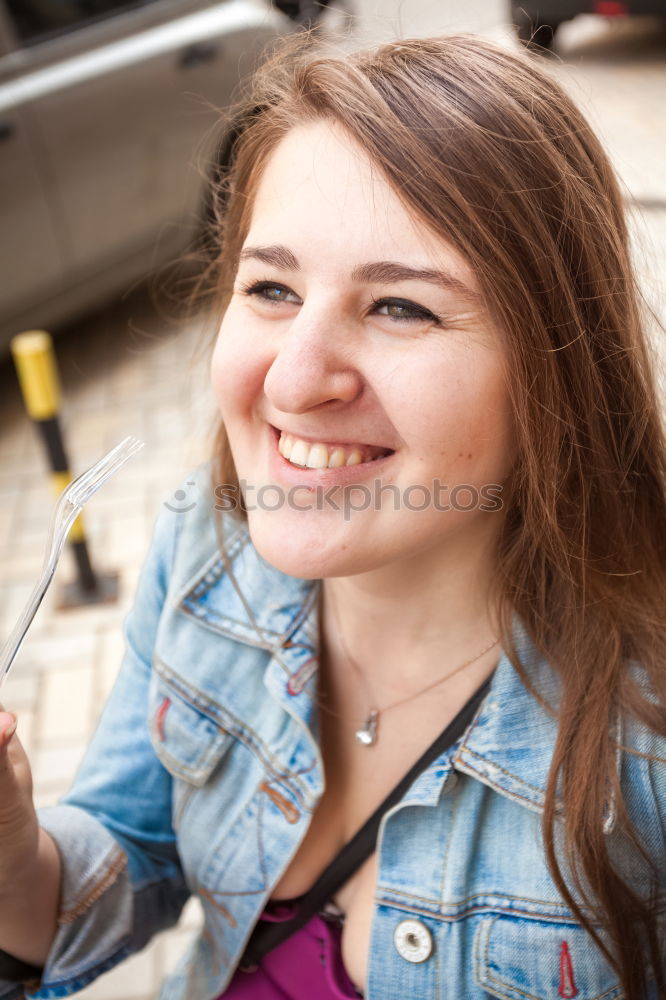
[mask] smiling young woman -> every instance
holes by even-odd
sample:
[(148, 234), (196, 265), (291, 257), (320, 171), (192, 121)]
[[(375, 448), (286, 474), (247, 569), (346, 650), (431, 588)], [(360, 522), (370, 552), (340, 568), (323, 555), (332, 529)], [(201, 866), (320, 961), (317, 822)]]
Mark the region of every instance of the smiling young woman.
[[(627, 247), (627, 228), (618, 187), (607, 157), (585, 120), (543, 67), (469, 36), (401, 42), (344, 60), (284, 51), (266, 66), (238, 119), (234, 159), (219, 196), (221, 290), (224, 313), (211, 367), (222, 418), (217, 441), (214, 482), (241, 484), (252, 543), (267, 561), (295, 577), (323, 577), (321, 682), (347, 725), (360, 695), (348, 666), (351, 654), (386, 702), (427, 680), (497, 631), (512, 665), (532, 695), (545, 704), (514, 642), (515, 615), (561, 681), (557, 726), (543, 807), (543, 850), (558, 893), (617, 971), (624, 997), (643, 1000), (651, 961), (659, 988), (664, 990), (663, 947), (664, 838), (630, 824), (642, 818), (625, 810), (637, 791), (618, 781), (619, 720), (633, 717), (650, 730), (663, 817), (666, 635), (666, 454), (651, 362)], [(275, 511), (249, 503), (249, 489), (274, 484), (301, 488), (303, 504), (316, 488), (368, 482), (377, 476), (401, 489), (433, 481), (501, 485), (502, 511), (415, 510), (374, 504), (347, 520), (334, 510), (283, 504)], [(452, 687), (425, 714), (423, 744), (449, 705), (458, 707), (497, 663), (496, 648)], [(601, 828), (610, 797), (618, 811), (619, 851)], [(387, 457), (348, 465), (349, 452), (369, 446)], [(397, 729), (419, 728), (418, 712), (395, 719)], [(560, 805), (566, 814), (564, 851), (557, 848)], [(336, 629), (328, 605), (341, 611)], [(341, 770), (354, 772), (351, 753)]]
[(0, 998), (74, 993), (176, 921), (187, 897), (198, 896), (205, 923), (163, 986), (160, 1000), (392, 1000), (560, 998), (658, 1000), (666, 995), (666, 676), (666, 445), (618, 187), (606, 156), (584, 119), (540, 63), (468, 35), (398, 42), (345, 58), (332, 58), (297, 38), (263, 67), (232, 129), (235, 140), (218, 198), (217, 295), (221, 309), (210, 372), (222, 419), (213, 458), (186, 478), (201, 493), (186, 513), (164, 504), (125, 627), (127, 653), (71, 792), (54, 808), (33, 810), (29, 768), (8, 716), (0, 721)]
[[(445, 514), (433, 504), (370, 504), (345, 520), (331, 505), (307, 512), (306, 505), (314, 490), (383, 481), (404, 498), (410, 488), (426, 490), (438, 477), (447, 483), (465, 483), (478, 493), (486, 483), (504, 483), (512, 464), (513, 436), (502, 340), (485, 312), (472, 270), (457, 251), (415, 219), (355, 141), (331, 121), (321, 121), (290, 130), (273, 152), (254, 192), (252, 217), (212, 361), (212, 378), (238, 475), (257, 497), (271, 482), (291, 492), (292, 502), (269, 510), (257, 506), (248, 513), (253, 544), (268, 561), (294, 576), (316, 578), (362, 576), (363, 588), (397, 601), (409, 586), (420, 621), (436, 621), (449, 646), (457, 630), (484, 629), (480, 595), (462, 589), (461, 569), (489, 580), (488, 543), (499, 527), (499, 512), (452, 510)], [(394, 655), (384, 656), (357, 593), (353, 600), (366, 634), (363, 652), (383, 661), (382, 676), (403, 659), (400, 630), (389, 639)], [(455, 609), (442, 593), (446, 579), (459, 590)], [(402, 600), (405, 629), (413, 612)], [(278, 447), (291, 437), (290, 458)]]

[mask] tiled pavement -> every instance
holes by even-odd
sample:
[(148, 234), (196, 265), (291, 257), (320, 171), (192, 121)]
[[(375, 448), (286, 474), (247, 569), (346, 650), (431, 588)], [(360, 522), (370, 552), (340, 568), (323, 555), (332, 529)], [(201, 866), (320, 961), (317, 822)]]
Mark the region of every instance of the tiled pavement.
[[(122, 622), (128, 611), (156, 512), (194, 465), (208, 456), (216, 408), (207, 381), (208, 350), (215, 332), (204, 318), (175, 322), (147, 295), (139, 292), (99, 317), (84, 322), (56, 339), (64, 396), (62, 423), (74, 473), (82, 471), (127, 434), (140, 436), (147, 445), (86, 506), (85, 519), (92, 558), (97, 568), (120, 572), (120, 597), (116, 604), (58, 612), (55, 606), (59, 586), (74, 573), (70, 554), (66, 552), (1, 697), (19, 716), (18, 732), (32, 760), (37, 804), (53, 803), (68, 786), (119, 665), (123, 653)], [(666, 98), (666, 40), (652, 42), (641, 28), (608, 32), (585, 20), (562, 33), (562, 62), (553, 63), (554, 72), (570, 86), (603, 135), (627, 188), (636, 243), (636, 261), (646, 296), (658, 313), (665, 318), (666, 230), (666, 134), (659, 115)], [(0, 369), (0, 642), (9, 632), (39, 573), (52, 500), (41, 447), (33, 428), (25, 419), (11, 364)], [(200, 920), (195, 902), (188, 906), (179, 927), (158, 937), (148, 948), (77, 995), (98, 1000), (147, 1000), (157, 995), (159, 982), (174, 964)]]

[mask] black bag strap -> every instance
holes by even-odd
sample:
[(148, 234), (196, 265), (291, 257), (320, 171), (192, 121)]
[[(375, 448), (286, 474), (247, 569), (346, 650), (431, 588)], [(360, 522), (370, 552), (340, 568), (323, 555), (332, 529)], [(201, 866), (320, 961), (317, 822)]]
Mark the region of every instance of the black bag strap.
[(472, 719), (491, 682), (492, 674), (481, 686), (393, 789), (366, 822), (326, 868), (308, 892), (301, 897), (299, 911), (286, 921), (258, 921), (238, 967), (250, 972), (269, 951), (307, 923), (310, 918), (322, 908), (335, 892), (353, 873), (374, 850), (379, 826), (383, 814), (401, 799), (417, 775), (460, 737)]

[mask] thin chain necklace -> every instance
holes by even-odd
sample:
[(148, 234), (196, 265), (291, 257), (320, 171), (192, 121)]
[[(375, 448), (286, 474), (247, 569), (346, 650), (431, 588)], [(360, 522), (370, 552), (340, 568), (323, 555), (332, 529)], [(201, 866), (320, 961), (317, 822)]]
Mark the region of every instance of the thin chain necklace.
[[(376, 744), (378, 739), (378, 730), (380, 713), (388, 711), (426, 692), (477, 661), (499, 641), (499, 637), (495, 637), (492, 642), (472, 658), (466, 661), (444, 676), (429, 684), (424, 688), (381, 709), (371, 707), (362, 726), (355, 733), (356, 740), (363, 746), (371, 746)], [(336, 607), (331, 599), (331, 606), (338, 631), (340, 642), (346, 658), (351, 664), (367, 694), (368, 688), (364, 676), (358, 664), (349, 653), (340, 628), (340, 624)], [(374, 700), (370, 695), (367, 700), (372, 706)]]

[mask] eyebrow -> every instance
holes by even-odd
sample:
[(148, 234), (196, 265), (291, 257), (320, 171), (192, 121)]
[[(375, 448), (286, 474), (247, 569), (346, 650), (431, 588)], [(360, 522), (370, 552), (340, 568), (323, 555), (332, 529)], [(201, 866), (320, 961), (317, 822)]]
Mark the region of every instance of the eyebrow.
[[(414, 268), (403, 263), (387, 261), (379, 261), (360, 265), (353, 270), (351, 276), (353, 281), (369, 283), (389, 283), (418, 280), (437, 285), (456, 294), (476, 306), (482, 304), (482, 297), (480, 293), (472, 289), (458, 278), (446, 271), (427, 268)], [(300, 265), (295, 255), (287, 247), (279, 245), (247, 247), (240, 251), (239, 260), (255, 259), (283, 270), (300, 271)]]

